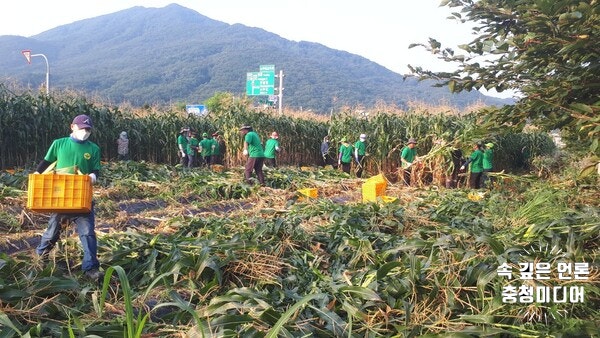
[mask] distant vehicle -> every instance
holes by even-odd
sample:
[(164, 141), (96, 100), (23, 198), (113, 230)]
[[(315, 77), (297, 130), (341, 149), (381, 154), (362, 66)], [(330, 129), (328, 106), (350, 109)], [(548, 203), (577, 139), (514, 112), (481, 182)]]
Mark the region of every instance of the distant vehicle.
[(199, 116), (204, 116), (208, 114), (208, 111), (204, 105), (186, 105), (186, 112), (189, 114), (191, 114)]

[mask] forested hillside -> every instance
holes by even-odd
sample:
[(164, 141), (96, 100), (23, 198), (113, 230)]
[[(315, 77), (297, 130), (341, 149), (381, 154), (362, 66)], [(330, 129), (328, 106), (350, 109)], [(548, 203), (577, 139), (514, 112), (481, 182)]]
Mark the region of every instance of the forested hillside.
[(419, 82), (413, 77), (406, 78), (360, 56), (334, 49), (312, 42), (287, 40), (267, 31), (238, 24), (231, 25), (211, 19), (187, 8), (173, 4), (163, 8), (150, 8), (138, 7), (61, 26), (28, 38), (13, 36), (0, 36), (0, 81), (18, 83), (36, 88), (44, 85), (46, 68), (42, 59), (34, 59), (31, 65), (26, 64), (21, 51), (26, 49), (45, 54), (49, 60), (51, 88), (71, 89), (96, 95), (115, 103), (127, 102), (137, 105), (171, 104), (175, 102), (200, 103), (218, 92), (229, 92), (238, 96), (245, 95), (246, 72), (257, 72), (260, 65), (273, 65), (284, 72), (284, 105), (293, 109), (327, 113), (349, 106), (371, 107), (378, 103), (404, 107), (411, 101), (448, 104), (463, 107), (476, 103), (495, 104), (506, 101), (484, 96), (477, 91), (455, 95), (443, 88), (431, 88), (432, 81)]

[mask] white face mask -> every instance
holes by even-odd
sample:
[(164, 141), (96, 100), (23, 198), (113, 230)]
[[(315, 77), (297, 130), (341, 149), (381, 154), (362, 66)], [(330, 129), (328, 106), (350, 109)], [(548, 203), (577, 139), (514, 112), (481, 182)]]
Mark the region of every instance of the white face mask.
[(77, 129), (79, 130), (74, 130), (72, 134), (74, 138), (80, 141), (84, 141), (88, 139), (91, 134), (91, 131), (88, 131), (84, 129)]

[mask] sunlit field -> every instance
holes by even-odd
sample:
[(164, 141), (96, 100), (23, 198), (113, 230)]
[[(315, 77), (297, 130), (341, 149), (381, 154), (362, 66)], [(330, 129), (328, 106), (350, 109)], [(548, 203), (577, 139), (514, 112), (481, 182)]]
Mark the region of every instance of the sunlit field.
[[(460, 111), (441, 105), (416, 104), (408, 111), (383, 106), (370, 110), (354, 107), (326, 116), (303, 112), (256, 111), (251, 103), (224, 95), (213, 98), (214, 109), (205, 117), (188, 116), (179, 107), (138, 109), (105, 106), (73, 94), (50, 98), (2, 91), (0, 200), (0, 331), (3, 337), (203, 337), (536, 337), (541, 336), (596, 337), (599, 322), (598, 237), (600, 226), (598, 175), (592, 161), (555, 145), (551, 137), (533, 126), (524, 129), (483, 125), (476, 110)], [(50, 215), (26, 209), (28, 178), (54, 138), (68, 136), (70, 120), (77, 114), (89, 114), (96, 123), (91, 139), (102, 147), (102, 173), (93, 191), (102, 279), (93, 282), (81, 274), (81, 248), (75, 228), (67, 224), (48, 260), (37, 258), (34, 252)], [(228, 146), (223, 167), (185, 169), (178, 164), (176, 135), (184, 125), (202, 132), (221, 132)], [(244, 124), (251, 124), (264, 141), (273, 130), (279, 132), (282, 151), (278, 157), (279, 168), (265, 168), (265, 187), (243, 181), (242, 138), (237, 130)], [(459, 172), (456, 188), (446, 185), (453, 170), (451, 152), (459, 148), (467, 158), (478, 141), (495, 143), (495, 170), (486, 189), (468, 189), (468, 171)], [(349, 175), (321, 161), (319, 147), (324, 135), (330, 135), (334, 157), (343, 136), (355, 142), (361, 132), (369, 135), (364, 177), (356, 178), (354, 165)], [(422, 161), (413, 169), (411, 187), (403, 186), (399, 174), (400, 152), (410, 137), (418, 139), (417, 149)], [(365, 181), (378, 175), (386, 181), (385, 192), (372, 201), (363, 201)], [(115, 140), (122, 129), (130, 134), (131, 161), (117, 161)], [(309, 188), (316, 190), (317, 197), (306, 197), (298, 191)]]

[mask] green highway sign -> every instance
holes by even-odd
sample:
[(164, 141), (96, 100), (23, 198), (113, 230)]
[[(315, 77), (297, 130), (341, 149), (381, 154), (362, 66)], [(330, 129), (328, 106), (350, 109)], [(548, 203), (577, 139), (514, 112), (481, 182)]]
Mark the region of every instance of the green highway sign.
[(260, 72), (248, 72), (246, 82), (246, 94), (250, 96), (253, 95), (274, 95), (275, 73), (275, 65), (260, 65)]

